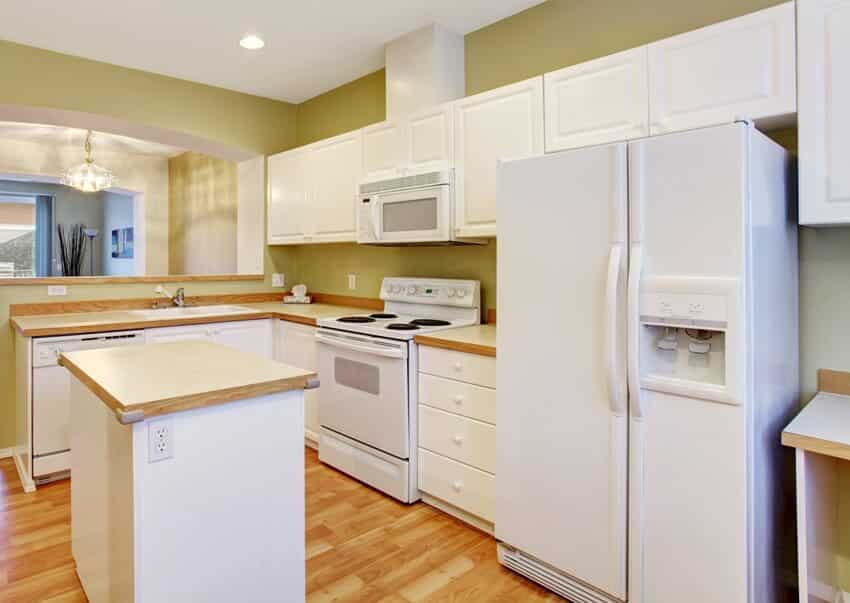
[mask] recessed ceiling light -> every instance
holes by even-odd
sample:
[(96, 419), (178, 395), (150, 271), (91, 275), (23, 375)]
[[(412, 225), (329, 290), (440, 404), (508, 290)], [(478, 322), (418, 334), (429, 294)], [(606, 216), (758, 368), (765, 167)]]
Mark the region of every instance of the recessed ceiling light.
[(253, 35), (245, 35), (240, 41), (240, 46), (246, 49), (254, 50), (263, 48), (265, 44), (263, 40), (259, 36)]

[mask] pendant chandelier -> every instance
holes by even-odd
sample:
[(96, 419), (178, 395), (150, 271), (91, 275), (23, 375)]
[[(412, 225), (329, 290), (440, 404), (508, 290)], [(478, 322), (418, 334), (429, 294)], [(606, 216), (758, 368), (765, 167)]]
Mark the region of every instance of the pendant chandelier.
[(111, 171), (95, 164), (92, 154), (91, 142), (92, 132), (89, 130), (86, 137), (85, 146), (86, 158), (84, 163), (70, 168), (64, 172), (61, 179), (61, 183), (85, 192), (95, 192), (108, 188), (113, 185), (115, 179)]

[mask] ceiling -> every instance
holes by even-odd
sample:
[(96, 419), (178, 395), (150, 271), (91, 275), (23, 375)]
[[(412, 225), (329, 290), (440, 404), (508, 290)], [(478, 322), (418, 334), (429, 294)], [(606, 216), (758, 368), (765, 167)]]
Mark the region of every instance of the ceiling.
[[(205, 0), (148, 0), (144, 2), (124, 2), (112, 0), (77, 0), (73, 2), (53, 2), (49, 0), (3, 0), (3, 17), (0, 21), (1, 39), (285, 101), (300, 102), (383, 67), (385, 43), (429, 23), (437, 23), (454, 32), (465, 34), (537, 4), (543, 0), (242, 0), (236, 3)], [(259, 34), (267, 43), (264, 49), (256, 51), (243, 50), (237, 42), (247, 33)]]
[[(0, 140), (7, 142), (28, 142), (48, 145), (52, 147), (79, 147), (81, 162), (84, 156), (84, 146), (87, 130), (57, 126), (0, 121)], [(96, 160), (99, 152), (144, 155), (163, 158), (173, 157), (184, 152), (183, 148), (102, 132), (94, 132), (92, 138), (93, 154)]]

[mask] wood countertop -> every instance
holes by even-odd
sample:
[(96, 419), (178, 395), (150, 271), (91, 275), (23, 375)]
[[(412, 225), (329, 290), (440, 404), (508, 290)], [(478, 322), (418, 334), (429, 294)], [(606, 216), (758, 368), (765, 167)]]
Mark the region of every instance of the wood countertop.
[(496, 325), (490, 324), (485, 324), (444, 330), (428, 335), (419, 335), (415, 337), (416, 343), (427, 346), (453, 350), (488, 356), (496, 357)]
[(782, 432), (782, 443), (787, 446), (838, 458), (850, 460), (850, 396), (832, 393), (820, 392), (809, 402)]
[(261, 356), (242, 352), (222, 345), (199, 341), (180, 341), (158, 344), (78, 351), (62, 354), (58, 362), (64, 366), (115, 412), (119, 421), (125, 424), (160, 415), (297, 389), (316, 387), (318, 382), (316, 373), (276, 362)]
[(280, 302), (260, 302), (234, 305), (234, 312), (192, 316), (144, 316), (139, 311), (129, 310), (120, 310), (23, 316), (15, 316), (10, 319), (11, 325), (24, 336), (33, 337), (63, 335), (198, 324), (268, 318), (275, 318), (315, 326), (317, 319), (347, 314), (364, 313), (364, 308), (317, 303), (311, 304), (284, 304)]

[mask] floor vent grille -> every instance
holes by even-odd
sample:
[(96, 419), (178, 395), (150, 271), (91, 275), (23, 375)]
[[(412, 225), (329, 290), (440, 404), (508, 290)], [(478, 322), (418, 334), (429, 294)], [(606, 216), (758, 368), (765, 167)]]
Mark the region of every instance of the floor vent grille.
[(500, 543), (499, 548), (499, 559), (502, 564), (574, 603), (617, 603), (616, 599), (610, 598), (573, 580), (568, 576), (556, 571), (519, 551)]

